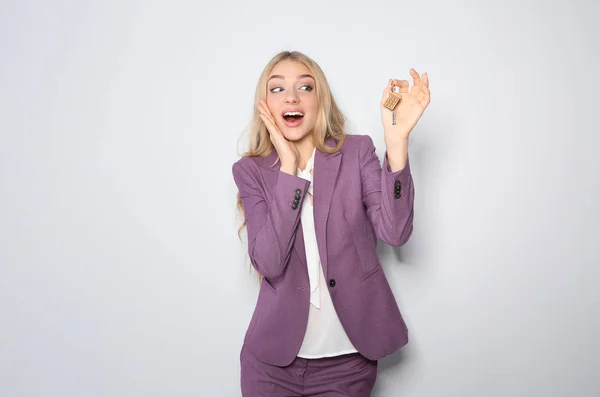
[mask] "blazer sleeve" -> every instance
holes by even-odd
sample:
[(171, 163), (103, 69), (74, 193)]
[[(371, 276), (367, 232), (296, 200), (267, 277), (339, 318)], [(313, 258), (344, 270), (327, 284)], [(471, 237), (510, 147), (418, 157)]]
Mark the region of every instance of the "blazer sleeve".
[(258, 272), (267, 279), (279, 277), (283, 274), (289, 261), (295, 236), (300, 219), (300, 213), (310, 181), (279, 171), (278, 179), (272, 190), (272, 196), (267, 200), (259, 184), (261, 180), (257, 170), (253, 172), (248, 170), (249, 165), (239, 161), (232, 166), (233, 176), (239, 191), (244, 210), (248, 240), (248, 251), (251, 262)]
[(372, 138), (366, 134), (361, 146), (360, 165), (363, 200), (366, 207), (368, 216), (379, 239), (392, 246), (401, 246), (407, 242), (412, 233), (413, 227), (414, 203), (414, 187), (408, 157), (404, 169), (392, 173), (387, 158), (387, 149), (384, 156), (383, 168), (381, 167), (379, 158), (376, 154)]

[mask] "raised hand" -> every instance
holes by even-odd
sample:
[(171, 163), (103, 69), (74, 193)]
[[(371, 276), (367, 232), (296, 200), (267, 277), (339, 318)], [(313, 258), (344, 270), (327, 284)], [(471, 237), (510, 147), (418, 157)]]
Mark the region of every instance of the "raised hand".
[(272, 142), (278, 154), (281, 161), (281, 170), (295, 175), (297, 169), (300, 156), (299, 151), (296, 146), (285, 138), (277, 126), (265, 100), (261, 99), (258, 106), (259, 114), (269, 133), (271, 142)]
[[(430, 102), (429, 80), (426, 72), (421, 77), (412, 67), (409, 72), (413, 78), (413, 86), (409, 89), (409, 82), (405, 80), (392, 79), (384, 90), (380, 106), (382, 114), (382, 120), (386, 140), (407, 139), (410, 133), (420, 118)], [(392, 122), (392, 111), (383, 106), (385, 100), (394, 87), (399, 87), (399, 92), (402, 98), (394, 110), (396, 112), (395, 119), (395, 126)]]

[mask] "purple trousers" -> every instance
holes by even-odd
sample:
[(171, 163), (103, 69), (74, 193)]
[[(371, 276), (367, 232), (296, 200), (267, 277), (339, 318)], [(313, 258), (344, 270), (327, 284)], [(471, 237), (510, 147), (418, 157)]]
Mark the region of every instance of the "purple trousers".
[(340, 356), (315, 359), (307, 359), (296, 357), (290, 365), (282, 367), (265, 363), (256, 358), (244, 345), (240, 353), (241, 375), (241, 388), (243, 397), (252, 397), (275, 396), (282, 397), (299, 396), (339, 397), (343, 396), (362, 397), (369, 397), (376, 381), (378, 361), (366, 358), (358, 353), (346, 354)]

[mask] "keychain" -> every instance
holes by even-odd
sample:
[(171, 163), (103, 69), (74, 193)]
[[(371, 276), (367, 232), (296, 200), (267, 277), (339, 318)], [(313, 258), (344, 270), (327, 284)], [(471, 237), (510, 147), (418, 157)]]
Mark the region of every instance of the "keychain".
[(392, 125), (396, 125), (396, 112), (395, 108), (402, 98), (401, 94), (394, 91), (394, 86), (391, 91), (388, 95), (386, 99), (383, 104), (383, 106), (392, 111)]

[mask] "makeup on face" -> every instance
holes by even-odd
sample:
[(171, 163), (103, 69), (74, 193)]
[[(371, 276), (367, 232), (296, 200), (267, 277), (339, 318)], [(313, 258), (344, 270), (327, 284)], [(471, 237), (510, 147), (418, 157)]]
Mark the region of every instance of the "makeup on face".
[[(294, 84), (289, 87), (285, 83), (285, 77), (281, 75), (274, 75), (269, 78), (269, 83), (268, 90), (270, 95), (275, 96), (282, 95), (282, 99), (288, 103), (287, 99), (290, 94), (285, 91), (290, 90), (296, 90), (301, 91), (294, 95), (301, 96), (302, 92), (307, 93), (314, 91), (314, 80), (311, 75), (307, 74), (298, 75)], [(289, 105), (284, 105), (281, 114), (284, 123), (287, 127), (294, 128), (300, 126), (303, 122), (305, 114), (305, 110), (300, 106), (289, 103)], [(294, 102), (301, 102), (298, 97)]]
[(284, 60), (275, 65), (267, 81), (266, 87), (266, 100), (268, 107), (278, 126), (287, 139), (295, 141), (303, 138), (314, 129), (317, 118), (319, 103), (316, 88), (316, 81), (310, 69), (302, 63), (290, 60)]

